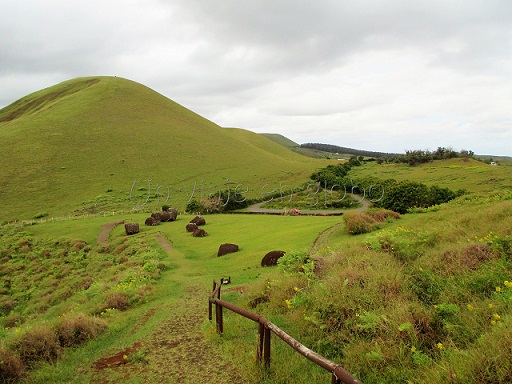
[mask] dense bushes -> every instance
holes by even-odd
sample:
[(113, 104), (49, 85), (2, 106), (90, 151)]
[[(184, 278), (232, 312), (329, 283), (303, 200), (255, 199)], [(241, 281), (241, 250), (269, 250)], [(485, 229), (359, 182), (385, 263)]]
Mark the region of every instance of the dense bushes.
[(199, 200), (193, 199), (186, 205), (186, 212), (194, 214), (200, 214), (217, 213), (246, 208), (249, 204), (245, 198), (241, 198), (240, 194), (235, 191), (227, 190), (211, 196), (207, 199), (203, 199)]
[(510, 219), (512, 200), (486, 199), (471, 202), (457, 200), (427, 214), (407, 215), (396, 223), (389, 219), (377, 224), (378, 210), (345, 214), (344, 218), (347, 234), (371, 232), (353, 237), (334, 231), (332, 247), (319, 250), (326, 266), (321, 273), (306, 278), (299, 267), (289, 268), (280, 276), (271, 276), (263, 290), (268, 301), (257, 311), (267, 318), (287, 318), (287, 329), (302, 343), (328, 358), (339, 363), (353, 375), (366, 383), (480, 383), (509, 384), (512, 378), (512, 269)]
[(441, 188), (437, 186), (429, 187), (421, 183), (407, 181), (402, 183), (392, 182), (386, 183), (384, 197), (379, 201), (375, 203), (376, 206), (381, 207), (403, 214), (412, 208), (424, 208), (448, 202), (456, 197), (456, 193), (446, 188)]

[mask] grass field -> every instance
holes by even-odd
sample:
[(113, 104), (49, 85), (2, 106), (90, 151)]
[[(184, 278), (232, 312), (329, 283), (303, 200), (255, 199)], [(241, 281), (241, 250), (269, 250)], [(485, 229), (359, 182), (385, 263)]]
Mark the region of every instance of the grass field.
[[(246, 319), (225, 312), (224, 335), (220, 338), (207, 318), (207, 300), (213, 279), (230, 276), (231, 284), (223, 288), (222, 298), (264, 316), (311, 349), (336, 362), (365, 383), (511, 384), (512, 378), (512, 166), (492, 166), (473, 159), (451, 159), (415, 166), (369, 163), (352, 167), (347, 178), (407, 181), (466, 191), (450, 202), (399, 215), (381, 210), (352, 210), (341, 216), (302, 216), (229, 214), (205, 215), (207, 237), (195, 238), (184, 228), (193, 216), (181, 214), (176, 221), (149, 227), (142, 224), (151, 212), (160, 211), (164, 203), (182, 210), (188, 200), (239, 185), (253, 199), (267, 191), (307, 184), (311, 172), (333, 161), (306, 158), (282, 147), (291, 144), (280, 137), (267, 138), (244, 130), (222, 128), (137, 83), (115, 78), (86, 78), (72, 80), (27, 96), (0, 111), (0, 139), (3, 143), (0, 206), (0, 382), (42, 383), (93, 383), (120, 382), (129, 384), (170, 382), (253, 383), (326, 383), (331, 377), (273, 337), (271, 371), (266, 373), (255, 362), (258, 326)], [(122, 224), (115, 226), (101, 242), (103, 227), (113, 223), (140, 223), (140, 233), (128, 237)], [(271, 250), (287, 251), (277, 267), (261, 267), (261, 258)], [(217, 257), (218, 247), (225, 242), (239, 245), (239, 252)]]
[(412, 167), (407, 165), (385, 163), (380, 165), (374, 162), (366, 163), (360, 167), (353, 167), (348, 176), (356, 178), (375, 177), (381, 180), (390, 179), (394, 179), (398, 181), (411, 181), (424, 183), (428, 185), (435, 185), (448, 188), (454, 191), (461, 189), (471, 192), (490, 192), (499, 189), (508, 189), (512, 188), (512, 167), (508, 166), (494, 166), (472, 159), (459, 159), (443, 160)]
[[(23, 274), (12, 278), (9, 288), (5, 293), (16, 299), (17, 305), (0, 318), (8, 326), (3, 335), (3, 344), (16, 345), (16, 334), (25, 334), (42, 320), (53, 324), (73, 313), (97, 314), (109, 324), (109, 333), (88, 344), (81, 352), (65, 352), (66, 358), (57, 366), (50, 365), (30, 376), (30, 382), (71, 382), (89, 382), (96, 371), (81, 371), (81, 377), (76, 377), (76, 368), (70, 366), (80, 363), (77, 356), (86, 361), (89, 366), (104, 353), (136, 342), (130, 330), (149, 311), (156, 311), (152, 317), (163, 319), (171, 314), (160, 313), (182, 297), (182, 292), (199, 287), (199, 293), (188, 300), (204, 304), (199, 307), (201, 323), (205, 320), (206, 298), (213, 280), (230, 275), (233, 286), (242, 286), (257, 281), (263, 269), (260, 265), (262, 257), (271, 250), (307, 252), (317, 235), (330, 226), (340, 222), (340, 217), (305, 217), (250, 215), (206, 215), (208, 237), (194, 238), (184, 227), (193, 216), (179, 216), (177, 221), (154, 227), (145, 227), (134, 237), (126, 238), (123, 225), (118, 226), (111, 232), (108, 244), (98, 244), (97, 239), (103, 225), (110, 222), (111, 218), (89, 218), (33, 225), (12, 233), (12, 226), (3, 226), (2, 251), (5, 255), (8, 249), (14, 252), (9, 261), (4, 260), (3, 271), (23, 269)], [(113, 293), (127, 294), (132, 303), (130, 311), (115, 310), (106, 304)], [(240, 248), (237, 253), (216, 257), (219, 245), (226, 242), (238, 244)], [(158, 332), (158, 324), (153, 319), (138, 332), (139, 337), (146, 337), (153, 332)], [(143, 222), (147, 215), (138, 214), (115, 218), (133, 222)], [(173, 249), (164, 253), (156, 240), (157, 235), (164, 238)], [(148, 351), (144, 358), (155, 363), (160, 359)], [(61, 274), (70, 267), (74, 269), (73, 274), (66, 276)], [(3, 301), (0, 306), (5, 312), (8, 302)], [(37, 268), (42, 261), (45, 273)], [(49, 244), (59, 244), (50, 252)], [(31, 292), (29, 297), (17, 289)], [(40, 274), (36, 281), (31, 279), (34, 274)], [(46, 255), (43, 261), (39, 258), (41, 254)], [(64, 239), (72, 239), (68, 244)], [(67, 294), (62, 298), (63, 290)]]

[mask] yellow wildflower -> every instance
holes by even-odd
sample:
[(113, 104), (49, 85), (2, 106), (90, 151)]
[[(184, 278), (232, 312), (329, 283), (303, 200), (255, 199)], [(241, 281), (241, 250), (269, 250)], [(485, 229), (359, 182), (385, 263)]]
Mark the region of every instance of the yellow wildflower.
[(497, 286), (499, 287), (496, 287), (496, 292), (501, 292), (501, 287)]
[(501, 319), (500, 315), (496, 313), (493, 315), (493, 319), (497, 321)]
[(467, 304), (467, 309), (470, 311), (474, 310), (474, 308), (471, 304)]
[(439, 342), (439, 343), (436, 344), (437, 348), (440, 350), (444, 349), (443, 348), (443, 344)]
[(411, 348), (411, 352), (413, 353), (417, 350), (416, 349), (413, 345)]

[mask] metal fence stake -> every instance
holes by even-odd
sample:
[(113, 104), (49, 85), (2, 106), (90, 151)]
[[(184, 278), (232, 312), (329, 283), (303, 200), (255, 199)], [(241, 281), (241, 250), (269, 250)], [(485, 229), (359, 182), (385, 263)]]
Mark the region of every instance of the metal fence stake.
[(264, 354), (263, 352), (264, 358), (264, 365), (266, 370), (269, 371), (270, 369), (270, 360), (271, 362), (270, 355), (271, 347), (270, 340), (271, 332), (269, 331), (271, 330), (266, 327), (264, 327)]
[(264, 334), (264, 326), (262, 323), (258, 323), (258, 341), (257, 352), (256, 357), (258, 362), (261, 363), (262, 358), (263, 354)]

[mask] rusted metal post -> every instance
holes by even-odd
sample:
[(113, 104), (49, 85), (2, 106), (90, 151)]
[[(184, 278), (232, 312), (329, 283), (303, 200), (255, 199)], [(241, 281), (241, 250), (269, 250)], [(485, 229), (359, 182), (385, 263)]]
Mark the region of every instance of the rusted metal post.
[(216, 303), (216, 317), (217, 333), (220, 335), (224, 334), (223, 333), (223, 314), (222, 307), (220, 304)]
[[(208, 315), (209, 321), (212, 321), (212, 303), (209, 297)], [(215, 279), (213, 282), (212, 295), (215, 290), (216, 286), (216, 284)]]
[(265, 326), (264, 327), (264, 344), (263, 348), (264, 366), (267, 371), (271, 370), (270, 369), (270, 360), (271, 362), (270, 356), (271, 348), (270, 339), (271, 333), (270, 329)]
[(262, 323), (258, 323), (258, 342), (256, 358), (258, 363), (261, 363), (262, 358), (263, 354), (264, 336), (264, 326)]
[[(217, 330), (218, 334), (222, 335), (223, 333), (223, 306), (218, 303), (216, 303), (216, 314)], [(217, 289), (217, 299), (220, 300), (221, 292), (221, 286), (222, 285), (218, 284)]]

